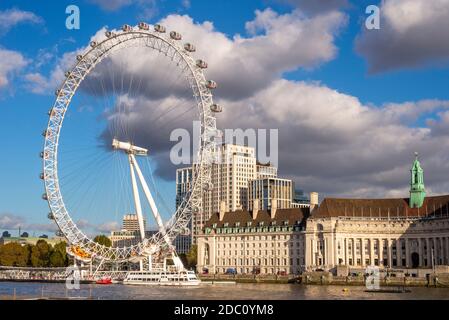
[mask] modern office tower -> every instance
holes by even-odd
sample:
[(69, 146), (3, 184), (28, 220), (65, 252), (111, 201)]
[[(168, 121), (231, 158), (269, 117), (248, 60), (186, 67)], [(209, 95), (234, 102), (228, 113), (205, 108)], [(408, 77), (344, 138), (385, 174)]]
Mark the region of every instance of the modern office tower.
[(190, 193), (192, 180), (192, 167), (188, 167), (184, 168), (178, 169), (176, 171), (176, 209), (177, 209)]
[(212, 179), (213, 189), (207, 192), (204, 198), (204, 211), (206, 215), (206, 222), (212, 214), (218, 212), (221, 201), (225, 201), (226, 211), (234, 211), (248, 207), (247, 201), (248, 181), (255, 179), (257, 175), (255, 148), (229, 144), (223, 144), (218, 150), (218, 157), (219, 161), (213, 165), (212, 174)]
[[(122, 224), (122, 230), (131, 231), (140, 231), (139, 226), (138, 218), (136, 214), (129, 214), (124, 216)], [(144, 226), (146, 230), (146, 221), (144, 217)]]
[[(292, 202), (292, 207), (294, 208), (309, 207), (310, 205), (310, 201), (309, 197), (305, 194), (303, 190), (299, 190), (297, 188), (294, 192), (294, 194)], [(312, 194), (313, 193), (309, 194), (313, 196), (314, 193)], [(317, 198), (316, 201), (318, 201)]]
[[(216, 162), (212, 166), (211, 178), (212, 188), (203, 194), (203, 211), (193, 215), (191, 230), (192, 228), (193, 243), (195, 243), (195, 236), (200, 233), (204, 226), (205, 222), (209, 220), (212, 214), (218, 212), (221, 201), (225, 201), (226, 211), (235, 211), (239, 209), (244, 209), (248, 207), (248, 182), (257, 178), (257, 162), (254, 148), (250, 147), (228, 144), (224, 144), (217, 148)], [(182, 200), (187, 195), (191, 187), (192, 178), (192, 167), (177, 169), (176, 186), (177, 190), (176, 201), (178, 207)], [(276, 174), (277, 169), (268, 164), (266, 165), (259, 164), (260, 170), (260, 174), (263, 176)]]
[[(120, 247), (137, 244), (141, 239), (138, 219), (136, 214), (128, 214), (123, 217), (122, 225), (122, 229), (119, 231), (111, 231), (110, 238), (113, 247)], [(145, 231), (145, 234), (147, 237), (155, 233), (153, 231)], [(144, 218), (144, 225), (146, 230), (146, 221)]]
[(278, 178), (262, 178), (249, 181), (248, 186), (248, 198), (249, 210), (252, 210), (254, 205), (254, 201), (259, 201), (258, 208), (261, 210), (267, 210), (271, 208), (272, 199), (276, 199), (277, 203), (277, 208), (284, 209), (292, 208), (294, 184), (293, 180)]
[[(178, 169), (176, 171), (176, 211), (184, 200), (188, 200), (187, 198), (190, 194), (191, 189), (192, 185), (193, 172), (192, 167), (188, 167), (184, 168)], [(174, 242), (175, 247), (178, 254), (184, 254), (188, 253), (191, 247), (192, 241), (192, 220), (189, 225), (190, 234), (185, 234), (177, 236)]]
[(256, 166), (256, 170), (257, 172), (256, 177), (257, 179), (266, 178), (273, 178), (277, 177), (277, 168), (271, 165), (270, 163), (264, 164), (257, 162)]

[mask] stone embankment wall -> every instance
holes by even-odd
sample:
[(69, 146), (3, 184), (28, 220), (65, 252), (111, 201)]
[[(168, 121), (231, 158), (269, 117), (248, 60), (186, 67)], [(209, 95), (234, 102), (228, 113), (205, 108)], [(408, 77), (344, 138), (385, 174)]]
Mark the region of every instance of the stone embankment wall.
[[(339, 285), (348, 286), (352, 285), (357, 286), (365, 286), (366, 279), (363, 275), (355, 276), (335, 276), (328, 272), (308, 272), (299, 276), (253, 275), (226, 275), (222, 274), (210, 275), (201, 275), (199, 276), (202, 281), (233, 281), (239, 283), (293, 283), (307, 285)], [(427, 277), (382, 277), (379, 281), (380, 286), (406, 286), (449, 287), (449, 274), (440, 274), (438, 275), (431, 275)]]

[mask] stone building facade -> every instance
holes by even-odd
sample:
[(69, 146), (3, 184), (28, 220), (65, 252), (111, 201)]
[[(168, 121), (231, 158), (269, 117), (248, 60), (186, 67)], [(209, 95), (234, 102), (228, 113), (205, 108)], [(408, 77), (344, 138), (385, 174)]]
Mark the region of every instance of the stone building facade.
[(221, 212), (213, 215), (206, 225), (203, 234), (198, 237), (198, 261), (197, 268), (198, 272), (220, 273), (233, 272), (241, 274), (297, 274), (303, 271), (305, 264), (303, 231), (305, 218), (308, 214), (308, 208), (283, 209), (277, 209), (274, 203), (270, 210), (255, 210), (251, 212), (244, 210), (240, 210), (232, 212), (225, 212), (224, 205)]
[(327, 198), (313, 212), (307, 223), (305, 234), (306, 248), (306, 269), (318, 268), (331, 270), (339, 266), (345, 266), (355, 269), (370, 266), (376, 266), (382, 269), (403, 269), (436, 268), (434, 266), (449, 265), (449, 195), (426, 197), (424, 185), (424, 173), (417, 156), (410, 171), (410, 198), (382, 199), (343, 199)]
[(397, 269), (416, 268), (432, 268), (437, 265), (449, 265), (449, 196), (426, 197), (421, 208), (410, 208), (408, 199), (325, 199), (317, 209), (313, 211), (305, 229), (306, 255), (306, 268), (331, 270), (339, 266), (347, 266), (353, 269), (361, 269), (370, 266), (377, 266), (384, 269), (391, 268)]
[(198, 272), (207, 267), (210, 272), (223, 273), (229, 268), (235, 268), (237, 273), (251, 273), (256, 267), (261, 273), (272, 274), (280, 271), (291, 274), (306, 271), (326, 270), (337, 274), (339, 270), (362, 272), (368, 267), (378, 267), (383, 272), (395, 270), (399, 272), (421, 275), (429, 273), (436, 269), (448, 271), (449, 261), (449, 195), (435, 196), (426, 196), (424, 185), (424, 173), (417, 157), (412, 165), (410, 181), (410, 197), (390, 199), (369, 199), (325, 198), (318, 207), (318, 194), (311, 194), (310, 208), (277, 209), (276, 201), (272, 202), (271, 209), (262, 212), (256, 204), (252, 211), (220, 212), (213, 216), (207, 224), (198, 244)]

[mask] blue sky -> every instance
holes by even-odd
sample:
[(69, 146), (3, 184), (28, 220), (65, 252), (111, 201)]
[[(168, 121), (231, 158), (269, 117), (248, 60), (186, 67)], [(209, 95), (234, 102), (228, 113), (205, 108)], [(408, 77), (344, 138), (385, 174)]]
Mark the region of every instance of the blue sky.
[[(223, 116), (222, 125), (232, 127), (261, 127), (264, 123), (269, 128), (289, 128), (280, 133), (280, 145), (287, 144), (293, 149), (280, 155), (280, 173), (293, 179), (305, 191), (318, 191), (324, 195), (361, 196), (407, 196), (408, 168), (411, 164), (414, 150), (421, 152), (429, 192), (442, 193), (449, 191), (449, 186), (442, 177), (447, 167), (447, 154), (441, 150), (445, 145), (445, 114), (449, 100), (448, 79), (449, 49), (443, 44), (448, 38), (449, 4), (439, 0), (427, 8), (429, 16), (414, 18), (416, 12), (406, 0), (397, 2), (411, 12), (405, 18), (394, 15), (398, 12), (388, 0), (381, 8), (381, 30), (364, 31), (365, 7), (379, 1), (332, 1), (336, 6), (327, 8), (320, 0), (312, 13), (309, 0), (221, 1), (147, 1), (117, 0), (109, 2), (100, 0), (70, 1), (20, 1), (2, 0), (0, 4), (0, 92), (0, 128), (3, 138), (1, 167), (0, 229), (22, 225), (37, 232), (49, 232), (46, 203), (40, 199), (44, 187), (38, 177), (42, 165), (38, 157), (43, 141), (41, 134), (46, 125), (46, 113), (54, 101), (54, 89), (51, 75), (65, 54), (85, 47), (93, 35), (103, 27), (118, 28), (125, 23), (133, 25), (144, 19), (152, 24), (162, 21), (187, 24), (194, 31), (195, 25), (214, 37), (225, 36), (229, 44), (238, 47), (237, 34), (251, 43), (272, 35), (274, 43), (295, 42), (295, 32), (290, 40), (285, 40), (276, 33), (283, 18), (295, 28), (295, 20), (314, 22), (322, 18), (326, 35), (320, 38), (320, 28), (315, 33), (302, 30), (303, 46), (293, 47), (291, 52), (280, 54), (277, 47), (266, 48), (261, 45), (255, 53), (265, 56), (260, 61), (269, 61), (261, 74), (268, 80), (256, 87), (249, 85), (247, 94), (234, 95), (225, 90), (217, 92), (217, 99), (232, 108), (255, 105), (257, 117), (245, 122), (230, 112)], [(313, 110), (292, 106), (288, 112), (298, 111), (297, 118), (270, 114), (269, 105), (263, 104), (270, 92), (280, 92), (289, 85), (298, 92), (298, 100), (303, 96)], [(81, 14), (81, 30), (65, 29), (65, 7), (70, 4), (78, 4)], [(221, 71), (218, 57), (210, 67), (210, 73), (219, 79), (233, 78), (232, 70)], [(161, 191), (169, 202), (173, 199), (174, 183), (160, 180)], [(317, 57), (296, 58), (320, 42), (329, 53), (316, 52)], [(209, 55), (218, 55), (217, 44), (211, 43), (201, 49)], [(316, 112), (323, 103), (334, 105), (331, 112)], [(276, 54), (281, 59), (292, 61), (285, 66), (276, 66)], [(442, 27), (432, 31), (434, 38), (426, 36), (431, 24)], [(399, 32), (394, 22), (403, 19), (405, 29)], [(32, 80), (30, 74), (39, 75), (47, 85)], [(253, 35), (247, 22), (254, 22), (258, 29)], [(213, 23), (212, 32), (204, 24), (205, 20)], [(182, 14), (192, 18), (192, 23), (181, 19)], [(90, 223), (108, 222), (107, 216)], [(322, 101), (315, 97), (329, 95), (329, 99)], [(344, 126), (346, 114), (352, 120)], [(248, 81), (258, 82), (248, 74)], [(16, 12), (16, 21), (10, 14)], [(111, 9), (111, 3), (118, 5)]]

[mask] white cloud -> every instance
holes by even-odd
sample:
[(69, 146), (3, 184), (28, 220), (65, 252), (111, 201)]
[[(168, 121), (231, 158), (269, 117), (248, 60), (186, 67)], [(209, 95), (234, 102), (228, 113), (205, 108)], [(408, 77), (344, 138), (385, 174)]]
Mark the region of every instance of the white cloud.
[[(218, 96), (229, 97), (237, 99), (247, 96), (267, 86), (285, 72), (302, 68), (313, 68), (336, 57), (337, 51), (334, 41), (339, 29), (346, 24), (346, 17), (343, 13), (332, 12), (318, 17), (310, 18), (303, 17), (299, 10), (288, 14), (280, 15), (268, 8), (264, 11), (256, 11), (256, 19), (246, 24), (247, 30), (260, 33), (247, 38), (237, 35), (231, 39), (224, 34), (216, 30), (211, 22), (195, 23), (189, 16), (171, 15), (161, 20), (161, 24), (165, 25), (170, 30), (177, 30), (182, 32), (183, 40), (194, 43), (197, 48), (197, 57), (205, 59), (210, 65), (207, 75), (219, 83), (219, 89), (214, 93)], [(166, 72), (166, 65), (158, 63), (156, 55), (141, 55), (129, 54), (123, 53), (110, 58), (112, 64), (107, 67), (113, 71), (124, 65), (128, 67), (129, 72), (128, 76), (141, 77), (143, 82), (142, 93), (164, 84), (159, 81)], [(55, 81), (63, 79), (63, 69), (69, 66), (76, 53), (65, 54), (48, 79), (47, 85), (57, 87)], [(97, 32), (93, 38), (98, 40), (104, 37), (104, 28)], [(39, 78), (30, 75), (30, 80), (36, 80), (38, 86), (42, 84)], [(43, 91), (53, 92), (53, 90), (34, 88), (34, 92)]]
[(23, 11), (15, 8), (6, 10), (0, 12), (0, 34), (3, 34), (9, 31), (13, 27), (21, 23), (29, 23), (38, 24), (43, 23), (43, 19), (33, 13), (28, 11)]
[(55, 233), (58, 229), (55, 223), (29, 223), (25, 217), (13, 214), (5, 213), (0, 215), (0, 229), (7, 230), (16, 230), (20, 228), (23, 231), (32, 231), (51, 232)]
[(0, 48), (0, 88), (5, 87), (9, 84), (10, 77), (15, 73), (19, 71), (25, 67), (29, 62), (24, 58), (22, 54), (18, 52)]
[[(24, 77), (26, 84), (27, 89), (34, 93), (39, 94), (44, 94), (48, 95), (53, 94), (56, 89), (61, 85), (64, 79), (64, 75), (65, 71), (69, 70), (74, 64), (76, 60), (76, 55), (81, 52), (84, 48), (74, 51), (63, 54), (61, 58), (57, 59), (57, 62), (55, 66), (48, 77), (38, 72), (33, 72), (27, 73)], [(38, 57), (37, 63), (34, 67), (38, 68), (43, 63), (45, 63), (45, 59), (53, 59), (53, 56), (50, 57), (51, 53), (40, 55)]]
[(449, 18), (449, 2), (445, 0), (435, 0), (431, 1), (421, 0), (384, 0), (380, 8), (381, 20), (380, 30), (363, 30), (356, 40), (356, 48), (359, 53), (366, 58), (371, 72), (379, 72), (402, 68), (419, 67), (431, 64), (445, 63), (449, 61)]
[(164, 19), (162, 23), (176, 30), (181, 30), (186, 39), (193, 42), (198, 48), (198, 52), (211, 66), (207, 74), (218, 82), (220, 86), (215, 95), (237, 98), (236, 99), (247, 96), (269, 85), (271, 81), (279, 77), (285, 72), (302, 68), (312, 68), (335, 57), (337, 50), (333, 42), (338, 31), (346, 22), (346, 18), (343, 14), (334, 12), (316, 18), (306, 18), (298, 11), (283, 15), (279, 15), (270, 9), (262, 11), (256, 11), (256, 18), (252, 21), (247, 23), (246, 27), (249, 32), (259, 32), (259, 34), (247, 38), (237, 35), (232, 40), (216, 30), (210, 22), (195, 24), (190, 17), (173, 15)]
[(5, 214), (0, 214), (0, 229), (6, 229), (10, 230), (13, 229), (17, 229), (22, 226), (24, 225), (24, 219), (21, 217), (15, 215), (4, 213)]
[(109, 233), (114, 230), (120, 230), (120, 227), (118, 223), (114, 221), (110, 222), (106, 222), (96, 227), (96, 231), (100, 232), (101, 233)]
[[(299, 187), (332, 195), (365, 196), (406, 195), (409, 171), (414, 151), (420, 151), (429, 189), (433, 192), (447, 192), (449, 184), (441, 173), (449, 170), (449, 160), (445, 153), (449, 146), (441, 133), (447, 120), (448, 101), (428, 100), (384, 104), (379, 106), (365, 105), (353, 96), (341, 93), (317, 82), (294, 82), (281, 79), (283, 73), (300, 68), (312, 68), (334, 58), (338, 52), (334, 44), (338, 29), (346, 24), (346, 15), (334, 11), (306, 18), (298, 10), (282, 15), (268, 9), (256, 12), (256, 18), (246, 24), (249, 36), (236, 35), (231, 38), (216, 30), (211, 22), (195, 23), (189, 16), (171, 15), (161, 21), (168, 29), (182, 31), (183, 41), (195, 43), (197, 50), (196, 57), (204, 58), (210, 64), (206, 76), (217, 81), (220, 87), (213, 93), (226, 110), (218, 116), (218, 126), (222, 128), (279, 128), (280, 148), (280, 172), (285, 176), (294, 178)], [(169, 91), (161, 77), (167, 72), (166, 65), (154, 61), (152, 55), (142, 56), (133, 52), (112, 57), (103, 70), (97, 69), (97, 81), (120, 65), (129, 72), (125, 76), (134, 75), (144, 80), (140, 93), (130, 97), (124, 96), (122, 102), (127, 105), (127, 112), (122, 114), (131, 128), (140, 128), (135, 139), (154, 139), (148, 144), (161, 173), (166, 175), (167, 153), (172, 144), (159, 136), (166, 133), (150, 123), (154, 116), (153, 107), (177, 104), (182, 98), (177, 90)], [(64, 69), (62, 60), (51, 76), (62, 73)], [(425, 119), (429, 115), (427, 125), (416, 125), (418, 119)], [(100, 229), (107, 231), (118, 226), (109, 225)], [(186, 122), (180, 122), (178, 127), (186, 127)], [(96, 36), (103, 37), (103, 29)], [(431, 113), (437, 114), (437, 118), (431, 117)]]
[(270, 128), (279, 129), (279, 164), (281, 174), (295, 179), (298, 186), (310, 191), (315, 190), (329, 194), (353, 196), (384, 196), (392, 190), (406, 190), (408, 186), (408, 176), (414, 150), (421, 153), (427, 181), (435, 192), (445, 192), (449, 185), (444, 177), (437, 173), (446, 172), (449, 168), (448, 163), (437, 159), (446, 159), (445, 151), (449, 146), (444, 136), (435, 136), (436, 126), (449, 116), (433, 120), (437, 124), (427, 127), (414, 126), (416, 119), (432, 112), (449, 109), (449, 101), (430, 100), (378, 106), (368, 106), (363, 104), (355, 97), (338, 92), (318, 83), (298, 82), (283, 80), (277, 80), (269, 87), (246, 99), (238, 101), (221, 100), (226, 109), (219, 121), (221, 126), (235, 128)]

